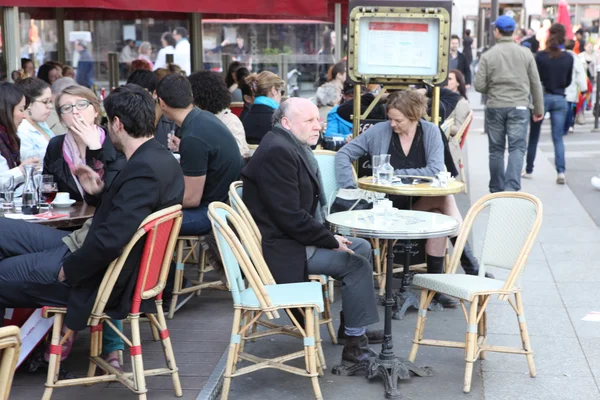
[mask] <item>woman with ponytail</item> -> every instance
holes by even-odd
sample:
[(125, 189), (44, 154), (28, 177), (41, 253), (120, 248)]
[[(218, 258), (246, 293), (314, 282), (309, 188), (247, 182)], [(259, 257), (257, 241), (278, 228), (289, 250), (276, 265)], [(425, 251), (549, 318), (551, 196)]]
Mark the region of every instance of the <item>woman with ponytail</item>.
[(274, 111), (278, 108), (282, 97), (285, 92), (284, 89), (285, 82), (277, 75), (269, 71), (264, 71), (258, 74), (254, 73), (249, 75), (245, 78), (245, 82), (250, 88), (254, 96), (254, 103), (243, 119), (243, 123), (247, 141), (248, 144), (259, 144), (263, 136), (272, 129), (272, 118)]

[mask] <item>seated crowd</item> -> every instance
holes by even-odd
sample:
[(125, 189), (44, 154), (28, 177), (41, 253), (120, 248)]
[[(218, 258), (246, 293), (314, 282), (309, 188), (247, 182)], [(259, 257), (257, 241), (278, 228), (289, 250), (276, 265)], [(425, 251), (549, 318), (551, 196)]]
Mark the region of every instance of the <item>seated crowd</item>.
[[(8, 307), (69, 306), (65, 326), (76, 331), (84, 328), (98, 288), (108, 265), (120, 252), (147, 215), (177, 203), (184, 207), (180, 235), (211, 235), (208, 207), (211, 202), (227, 202), (230, 183), (243, 180), (243, 198), (261, 233), (263, 255), (277, 283), (305, 282), (310, 274), (325, 274), (341, 282), (342, 316), (338, 337), (344, 344), (342, 359), (356, 363), (374, 354), (368, 345), (383, 342), (383, 331), (367, 328), (379, 321), (373, 282), (373, 251), (368, 241), (331, 234), (325, 224), (327, 205), (318, 165), (312, 150), (324, 136), (343, 136), (347, 142), (337, 153), (335, 161), (337, 183), (340, 188), (356, 188), (351, 163), (365, 155), (390, 154), (395, 174), (435, 176), (447, 163), (444, 140), (437, 126), (424, 120), (427, 110), (427, 98), (417, 91), (395, 91), (371, 112), (370, 119), (383, 120), (352, 140), (353, 84), (346, 79), (345, 63), (333, 65), (328, 82), (317, 90), (317, 106), (307, 99), (291, 98), (282, 102), (285, 81), (269, 71), (251, 74), (241, 65), (229, 69), (226, 80), (216, 72), (202, 71), (184, 77), (175, 67), (161, 71), (135, 70), (124, 85), (110, 93), (102, 104), (93, 91), (59, 75), (57, 67), (48, 66), (35, 77), (22, 78), (15, 84), (0, 82), (0, 186), (6, 177), (14, 176), (16, 184), (23, 183), (24, 165), (32, 165), (54, 178), (60, 192), (68, 192), (71, 198), (96, 206), (95, 216), (77, 231), (69, 232), (0, 217), (0, 319)], [(116, 321), (126, 317), (137, 263), (142, 255), (138, 245), (129, 260), (108, 303)], [(415, 198), (412, 209), (442, 213), (463, 221), (453, 196)], [(443, 273), (447, 238), (428, 239), (426, 246), (428, 273)], [(105, 357), (116, 368), (121, 368), (115, 352), (124, 348), (121, 338), (108, 329), (103, 336)], [(465, 99), (464, 80), (458, 71), (452, 71), (447, 91), (458, 98), (455, 105)], [(478, 274), (479, 265), (467, 245), (460, 259), (466, 274)], [(376, 84), (360, 90), (363, 113), (379, 91)], [(240, 119), (229, 109), (232, 99), (244, 101), (244, 109)], [(408, 208), (408, 198), (392, 196), (395, 208)], [(457, 305), (451, 298), (436, 295), (436, 300), (445, 306)], [(249, 145), (260, 145), (250, 158)], [(171, 153), (179, 153), (179, 164)]]

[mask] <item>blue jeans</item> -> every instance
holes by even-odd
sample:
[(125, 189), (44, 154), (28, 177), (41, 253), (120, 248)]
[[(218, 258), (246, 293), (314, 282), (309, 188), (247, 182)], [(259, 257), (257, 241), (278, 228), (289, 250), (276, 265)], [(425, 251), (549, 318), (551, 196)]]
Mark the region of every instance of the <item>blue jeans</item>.
[(183, 218), (180, 235), (202, 235), (208, 233), (211, 229), (211, 224), (207, 214), (208, 214), (208, 205), (202, 205), (196, 208), (184, 209), (183, 212)]
[(570, 128), (574, 126), (575, 116), (576, 103), (568, 102), (568, 107), (566, 119), (565, 124), (564, 134), (567, 135), (569, 131)]
[[(491, 193), (503, 191), (518, 191), (521, 187), (520, 176), (527, 145), (526, 138), (529, 119), (529, 110), (525, 108), (519, 108), (511, 107), (509, 108), (487, 108), (486, 113), (487, 129), (489, 141), (489, 161), (490, 179), (489, 188)], [(507, 138), (508, 140), (508, 150), (509, 152), (508, 163), (505, 167), (504, 157)]]
[[(550, 113), (552, 137), (555, 153), (555, 164), (557, 172), (561, 173), (565, 172), (565, 162), (563, 136), (565, 132), (565, 126), (568, 114), (569, 104), (563, 96), (550, 94), (545, 94), (544, 97), (545, 110)], [(536, 156), (537, 147), (539, 140), (542, 123), (544, 121), (540, 121), (532, 125), (530, 133), (527, 155), (526, 173), (532, 173)]]

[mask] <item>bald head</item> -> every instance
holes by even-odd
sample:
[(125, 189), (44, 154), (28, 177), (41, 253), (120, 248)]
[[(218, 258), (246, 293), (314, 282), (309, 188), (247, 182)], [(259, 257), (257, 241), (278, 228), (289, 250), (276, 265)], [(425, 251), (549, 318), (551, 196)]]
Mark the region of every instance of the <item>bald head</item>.
[(318, 142), (320, 129), (319, 116), (318, 108), (308, 99), (294, 97), (282, 102), (280, 106), (275, 112), (273, 116), (273, 125), (278, 123), (295, 135), (298, 140), (305, 144), (313, 146)]

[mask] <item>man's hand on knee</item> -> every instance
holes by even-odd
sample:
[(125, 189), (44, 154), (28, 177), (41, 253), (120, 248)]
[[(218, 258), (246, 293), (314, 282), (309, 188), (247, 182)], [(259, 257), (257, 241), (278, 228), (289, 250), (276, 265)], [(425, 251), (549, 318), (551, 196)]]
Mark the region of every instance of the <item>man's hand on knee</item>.
[(348, 247), (348, 246), (352, 244), (353, 243), (344, 237), (339, 235), (334, 235), (336, 239), (338, 242), (339, 247), (333, 250), (341, 252), (347, 252), (353, 254), (355, 253)]

